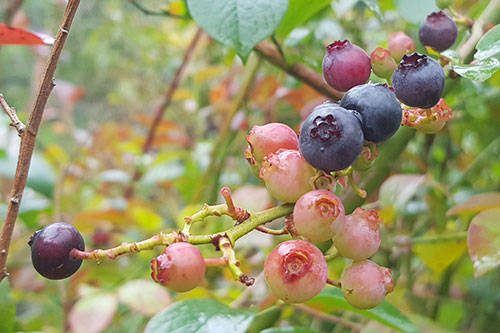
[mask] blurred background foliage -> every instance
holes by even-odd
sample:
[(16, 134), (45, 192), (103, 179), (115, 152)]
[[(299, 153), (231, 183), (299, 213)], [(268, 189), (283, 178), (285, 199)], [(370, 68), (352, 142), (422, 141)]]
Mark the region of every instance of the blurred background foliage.
[[(152, 316), (174, 301), (203, 297), (243, 306), (260, 305), (269, 296), (260, 273), (265, 256), (279, 239), (251, 233), (235, 246), (244, 271), (259, 278), (250, 292), (234, 281), (226, 270), (209, 267), (204, 285), (186, 294), (174, 294), (151, 281), (149, 262), (162, 249), (100, 262), (86, 262), (76, 275), (62, 282), (44, 280), (32, 269), (27, 241), (34, 231), (49, 223), (62, 220), (74, 224), (85, 236), (87, 248), (100, 248), (147, 238), (160, 230), (171, 231), (182, 227), (183, 217), (200, 209), (203, 202), (222, 202), (217, 195), (220, 186), (232, 187), (236, 203), (254, 212), (276, 205), (250, 171), (242, 154), (246, 146), (245, 136), (253, 125), (281, 121), (298, 130), (305, 113), (327, 98), (252, 54), (245, 67), (233, 49), (223, 46), (204, 34), (198, 42), (173, 100), (161, 122), (150, 153), (144, 154), (142, 147), (154, 115), (197, 28), (181, 0), (142, 0), (139, 4), (154, 12), (169, 11), (184, 18), (146, 14), (126, 0), (82, 1), (56, 74), (56, 85), (47, 106), (8, 261), (10, 290), (2, 283), (0, 302), (0, 321), (13, 330), (56, 332), (69, 329), (76, 332), (141, 332)], [(496, 332), (500, 324), (500, 274), (497, 269), (475, 279), (464, 236), (473, 215), (483, 209), (484, 200), (473, 200), (477, 193), (500, 192), (500, 72), (482, 83), (460, 78), (447, 79), (444, 97), (453, 110), (453, 119), (436, 135), (424, 135), (407, 128), (381, 146), (381, 151), (397, 151), (395, 158), (378, 169), (355, 175), (361, 183), (372, 171), (378, 178), (365, 203), (384, 216), (382, 248), (373, 260), (392, 269), (397, 289), (386, 298), (423, 332)], [(309, 12), (287, 13), (275, 36), (290, 64), (297, 61), (319, 72), (326, 45), (337, 39), (348, 39), (370, 52), (378, 46), (386, 47), (388, 34), (403, 30), (416, 41), (419, 52), (426, 51), (418, 41), (419, 22), (439, 6), (450, 4), (455, 12), (476, 19), (489, 1), (465, 0), (448, 1), (380, 0), (358, 0), (314, 1)], [(50, 47), (4, 46), (0, 48), (0, 91), (25, 122)], [(355, 325), (337, 324), (293, 306), (272, 307), (271, 315), (259, 316), (252, 329), (284, 325), (308, 327), (310, 331), (331, 332), (357, 331), (380, 332), (392, 330), (366, 316), (327, 302), (311, 308)], [(59, 0), (24, 1), (12, 24), (55, 36), (66, 2)], [(19, 139), (6, 116), (0, 116), (0, 212), (5, 212), (17, 158)], [(230, 227), (231, 219), (209, 218), (196, 232), (214, 232)], [(253, 66), (256, 75), (241, 106), (234, 104)], [(338, 278), (347, 261), (340, 259), (330, 263), (330, 278)], [(200, 247), (206, 257), (218, 257), (212, 246)], [(221, 127), (230, 120), (230, 129), (221, 142)], [(469, 200), (469, 206), (447, 214), (450, 209)], [(468, 35), (462, 27), (455, 47)], [(489, 24), (500, 22), (499, 8)], [(218, 158), (217, 166), (211, 168), (211, 155)], [(498, 197), (490, 206), (500, 206)], [(136, 171), (142, 176), (133, 182)], [(342, 195), (349, 201), (349, 191)]]

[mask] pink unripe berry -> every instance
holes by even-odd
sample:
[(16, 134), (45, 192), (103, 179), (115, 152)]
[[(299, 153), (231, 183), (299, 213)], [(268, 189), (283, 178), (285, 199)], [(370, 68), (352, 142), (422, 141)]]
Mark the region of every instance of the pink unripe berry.
[(388, 48), (390, 52), (395, 61), (399, 63), (399, 62), (405, 54), (409, 54), (416, 51), (416, 46), (414, 41), (408, 36), (403, 32), (396, 32), (390, 34), (388, 38)]
[(402, 125), (413, 127), (418, 131), (425, 134), (433, 134), (439, 132), (452, 117), (452, 109), (442, 97), (436, 105), (429, 109), (416, 108), (408, 109), (403, 112), (403, 116)]
[(377, 47), (370, 55), (371, 65), (374, 72), (378, 77), (387, 79), (391, 78), (393, 73), (397, 66), (395, 60), (393, 59), (390, 51), (381, 47)]
[(288, 303), (298, 303), (307, 301), (313, 298), (322, 290), (325, 285), (327, 277), (327, 265), (323, 255), (317, 247), (307, 241), (301, 240), (290, 240), (279, 244), (269, 255), (266, 260), (264, 267), (264, 273), (267, 284), (274, 295)]
[(391, 271), (389, 268), (381, 267), (368, 259), (363, 261), (355, 262), (343, 270), (341, 281), (341, 286), (344, 297), (349, 304), (359, 309), (369, 309), (377, 306), (384, 300), (385, 295), (393, 291), (394, 287), (393, 281), (391, 275)]
[(313, 189), (312, 182), (312, 178), (316, 174), (316, 170), (306, 162), (299, 150), (281, 149), (276, 152), (268, 155), (263, 160), (259, 175), (264, 181), (267, 189), (272, 196), (278, 200), (291, 203), (296, 201), (305, 193)]
[(381, 221), (378, 216), (377, 212), (372, 210), (367, 210), (359, 207), (351, 214), (346, 216), (341, 231), (336, 234), (334, 238), (334, 242), (335, 246), (341, 255), (356, 261), (367, 259), (378, 251), (381, 242), (379, 226)]
[(168, 246), (163, 253), (151, 261), (152, 274), (151, 275), (154, 281), (178, 292), (183, 292), (191, 290), (200, 284), (205, 276), (206, 266), (203, 256), (197, 247), (188, 243), (180, 242)]
[(323, 59), (322, 68), (324, 77), (327, 83), (336, 90), (344, 92), (357, 85), (364, 84), (369, 78), (371, 71), (370, 59), (368, 55), (363, 49), (356, 45), (352, 44), (347, 40), (341, 41), (339, 40), (327, 46), (327, 51)]
[(335, 230), (341, 230), (345, 213), (343, 205), (338, 197), (328, 190), (315, 190), (306, 193), (298, 199), (294, 208), (293, 217), (294, 224), (298, 233), (303, 236), (314, 242), (321, 242), (331, 239), (335, 234)]
[(253, 156), (258, 163), (261, 163), (264, 157), (281, 149), (292, 149), (299, 150), (299, 143), (297, 134), (287, 125), (280, 123), (269, 123), (261, 126), (254, 126), (246, 138)]

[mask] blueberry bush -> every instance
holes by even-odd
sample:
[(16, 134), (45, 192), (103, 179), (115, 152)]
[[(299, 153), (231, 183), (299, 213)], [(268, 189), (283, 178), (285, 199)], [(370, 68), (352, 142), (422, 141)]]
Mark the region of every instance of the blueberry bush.
[(497, 308), (500, 304), (500, 230), (497, 225), (500, 214), (500, 0), (377, 0), (181, 0), (35, 1), (11, 0), (1, 5), (0, 23), (0, 212), (0, 331), (129, 332), (494, 332), (500, 324)]

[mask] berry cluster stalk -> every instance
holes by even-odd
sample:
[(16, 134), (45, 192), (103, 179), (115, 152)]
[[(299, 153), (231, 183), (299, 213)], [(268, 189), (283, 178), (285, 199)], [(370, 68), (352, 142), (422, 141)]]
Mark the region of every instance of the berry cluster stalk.
[(0, 283), (8, 274), (5, 267), (13, 230), (18, 214), (23, 192), (26, 184), (30, 165), (38, 131), (43, 115), (46, 103), (51, 92), (55, 85), (53, 80), (58, 61), (69, 32), (70, 28), (80, 2), (80, 0), (69, 0), (63, 19), (48, 61), (36, 99), (34, 103), (24, 132), (21, 137), (21, 142), (18, 161), (13, 186), (11, 192), (6, 215), (0, 231)]

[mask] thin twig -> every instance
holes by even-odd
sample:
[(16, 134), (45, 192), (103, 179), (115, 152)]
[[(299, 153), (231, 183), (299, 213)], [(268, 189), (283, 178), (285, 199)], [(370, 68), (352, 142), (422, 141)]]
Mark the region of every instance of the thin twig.
[(11, 122), (10, 126), (14, 127), (17, 131), (19, 136), (21, 137), (25, 131), (26, 127), (19, 119), (16, 112), (15, 108), (9, 106), (4, 97), (3, 94), (0, 94), (0, 104), (7, 115), (10, 118)]
[(354, 332), (358, 332), (363, 329), (363, 325), (349, 321), (339, 317), (329, 314), (320, 311), (305, 305), (301, 304), (294, 304), (293, 307), (301, 311), (311, 315), (321, 320), (330, 322), (344, 326), (350, 328)]
[(297, 63), (289, 65), (283, 58), (278, 50), (269, 43), (265, 42), (261, 42), (254, 47), (255, 51), (265, 60), (277, 67), (280, 68), (298, 80), (304, 83), (323, 95), (333, 100), (339, 100), (344, 95), (340, 92), (335, 90), (325, 83), (321, 76), (313, 70), (301, 64)]
[(326, 283), (330, 285), (334, 286), (338, 288), (341, 288), (341, 282), (337, 280), (334, 280), (327, 278)]
[(288, 229), (287, 231), (286, 227), (279, 229), (274, 229), (263, 226), (259, 226), (256, 228), (255, 229), (263, 233), (269, 234), (275, 236), (284, 235), (289, 234)]
[[(173, 96), (179, 85), (184, 71), (192, 56), (195, 48), (204, 32), (199, 27), (185, 52), (181, 63), (178, 68), (177, 68), (173, 78), (168, 87), (163, 100), (156, 110), (154, 118), (151, 124), (145, 141), (142, 147), (143, 154), (147, 154), (152, 149), (154, 140), (159, 126), (165, 114), (165, 113), (172, 101)], [(142, 172), (138, 169), (136, 169), (132, 178), (132, 180), (129, 186), (125, 191), (125, 198), (132, 198), (134, 190), (133, 186), (142, 176)], [(135, 3), (132, 0), (131, 3)]]
[(55, 85), (53, 79), (57, 64), (79, 4), (81, 0), (69, 0), (65, 13), (50, 56), (45, 69), (35, 102), (30, 113), (25, 132), (21, 139), (18, 162), (6, 214), (0, 233), (0, 283), (8, 274), (5, 265), (14, 227), (18, 214), (23, 192), (26, 185), (27, 178), (38, 132), (43, 115), (45, 106), (49, 96)]
[(500, 5), (500, 0), (490, 0), (489, 4), (486, 7), (478, 18), (474, 23), (471, 30), (471, 34), (467, 40), (457, 49), (457, 53), (460, 57), (462, 59), (466, 60), (470, 55), (473, 51), (477, 43), (484, 34), (484, 27), (488, 22), (495, 14), (497, 12)]
[(183, 15), (183, 16), (171, 13), (170, 11), (165, 10), (153, 11), (146, 8), (135, 0), (129, 0), (130, 3), (144, 14), (154, 16), (165, 16), (182, 19), (186, 19), (189, 17), (185, 15)]

